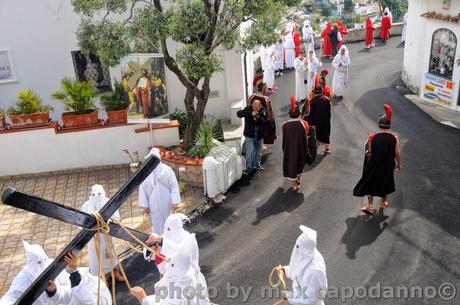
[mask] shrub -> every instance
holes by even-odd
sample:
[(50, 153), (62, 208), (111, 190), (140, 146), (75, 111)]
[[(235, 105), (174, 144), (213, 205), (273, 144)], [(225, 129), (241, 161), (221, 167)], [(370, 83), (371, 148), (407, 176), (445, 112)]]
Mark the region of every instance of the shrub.
[(84, 114), (95, 112), (97, 108), (96, 107), (93, 102), (93, 100), (96, 95), (96, 93), (92, 86), (91, 82), (81, 82), (68, 78), (64, 78), (61, 82), (61, 87), (62, 91), (55, 92), (51, 95), (53, 98), (61, 101), (65, 104), (66, 110), (72, 110), (75, 114), (79, 115)]
[(114, 85), (114, 90), (112, 94), (108, 94), (104, 95), (101, 96), (101, 103), (107, 112), (108, 111), (124, 110), (126, 107), (124, 99), (124, 89), (121, 83), (115, 80)]
[(35, 93), (30, 89), (26, 89), (28, 90), (23, 90), (19, 91), (17, 97), (19, 101), (15, 107), (11, 107), (8, 111), (8, 113), (13, 115), (30, 114), (44, 112), (50, 112), (54, 109), (48, 105), (42, 105), (42, 99)]

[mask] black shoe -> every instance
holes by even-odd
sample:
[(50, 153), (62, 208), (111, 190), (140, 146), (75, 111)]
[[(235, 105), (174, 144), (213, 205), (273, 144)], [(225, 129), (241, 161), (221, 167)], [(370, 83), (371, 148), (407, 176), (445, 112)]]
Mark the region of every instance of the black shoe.
[(244, 174), (242, 175), (251, 175), (249, 174), (253, 171), (251, 170), (245, 169), (245, 171), (244, 169), (242, 173)]

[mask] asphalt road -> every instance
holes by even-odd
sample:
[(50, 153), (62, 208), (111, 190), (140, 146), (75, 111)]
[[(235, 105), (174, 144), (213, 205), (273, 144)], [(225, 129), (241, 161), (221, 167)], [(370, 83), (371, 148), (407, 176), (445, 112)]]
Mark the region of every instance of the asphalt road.
[[(363, 49), (363, 43), (349, 45), (352, 65), (350, 72), (350, 86), (344, 100), (333, 102), (332, 127), (332, 154), (324, 157), (321, 153), (312, 168), (307, 166), (301, 192), (293, 193), (282, 176), (281, 138), (270, 148), (264, 164), (265, 170), (238, 182), (227, 195), (225, 203), (213, 208), (193, 222), (189, 229), (197, 234), (200, 250), (200, 263), (209, 285), (218, 289), (210, 291), (217, 297), (212, 302), (219, 304), (272, 304), (278, 301), (263, 296), (261, 288), (267, 286), (270, 272), (277, 264), (287, 264), (301, 224), (311, 227), (318, 231), (318, 248), (325, 258), (330, 289), (327, 304), (460, 304), (460, 296), (454, 296), (453, 301), (444, 301), (452, 291), (446, 283), (452, 283), (460, 295), (460, 218), (457, 211), (460, 205), (460, 131), (437, 123), (403, 97), (404, 90), (399, 79), (402, 68), (403, 50), (399, 44), (399, 38), (394, 38), (385, 46), (378, 46), (369, 52)], [(389, 197), (390, 208), (383, 214), (371, 218), (359, 212), (366, 199), (352, 197), (352, 190), (362, 172), (363, 146), (368, 134), (378, 129), (376, 121), (383, 111), (383, 103), (388, 103), (394, 107), (393, 128), (401, 138), (403, 167), (402, 172), (396, 175), (396, 192)], [(289, 96), (294, 94), (294, 73), (288, 73), (275, 81), (280, 91), (272, 97), (279, 123), (287, 119)], [(153, 267), (147, 264), (137, 255), (126, 261), (132, 282), (147, 287), (150, 292), (158, 276)], [(121, 304), (137, 304), (120, 285), (118, 298)], [(408, 289), (408, 298), (403, 289)], [(328, 81), (332, 83), (332, 72)]]

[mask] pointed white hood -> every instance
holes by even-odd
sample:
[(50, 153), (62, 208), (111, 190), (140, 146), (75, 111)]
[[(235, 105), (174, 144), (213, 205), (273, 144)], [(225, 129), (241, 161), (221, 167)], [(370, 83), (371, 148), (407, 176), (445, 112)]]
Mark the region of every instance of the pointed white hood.
[(298, 276), (313, 259), (315, 255), (316, 249), (316, 239), (317, 235), (315, 231), (305, 226), (301, 225), (299, 228), (303, 233), (299, 236), (293, 249), (288, 269), (289, 272), (288, 277), (292, 279)]

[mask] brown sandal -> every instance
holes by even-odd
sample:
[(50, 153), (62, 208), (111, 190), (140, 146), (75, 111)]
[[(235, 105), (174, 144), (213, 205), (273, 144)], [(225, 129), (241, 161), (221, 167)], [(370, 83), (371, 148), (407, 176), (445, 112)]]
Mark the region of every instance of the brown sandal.
[(386, 200), (385, 202), (384, 202), (380, 204), (380, 209), (384, 209), (388, 208), (389, 204)]
[(360, 209), (361, 211), (362, 212), (369, 215), (374, 215), (375, 211), (375, 208), (367, 206), (365, 207), (363, 207)]

